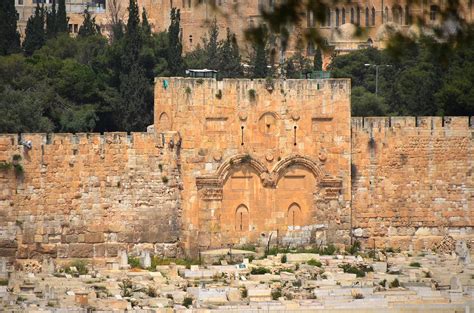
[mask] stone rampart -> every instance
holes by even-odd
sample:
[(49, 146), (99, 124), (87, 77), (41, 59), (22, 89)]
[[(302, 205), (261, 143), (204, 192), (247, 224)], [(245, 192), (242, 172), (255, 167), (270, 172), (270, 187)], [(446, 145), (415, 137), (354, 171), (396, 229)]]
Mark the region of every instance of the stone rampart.
[[(13, 169), (0, 169), (0, 255), (21, 258), (33, 258), (39, 254), (48, 254), (54, 257), (82, 258), (87, 257), (116, 257), (118, 249), (142, 248), (161, 253), (166, 248), (168, 254), (175, 255), (180, 231), (180, 198), (177, 186), (179, 182), (174, 153), (162, 145), (168, 134), (155, 138), (155, 134), (141, 133), (106, 133), (102, 134), (30, 134), (14, 135), (0, 135), (0, 161), (11, 162), (15, 154), (22, 157), (20, 163), (25, 171), (18, 176)], [(22, 146), (21, 142), (31, 141), (32, 149)]]
[(14, 162), (18, 155), (24, 173), (16, 173), (13, 168), (0, 168), (0, 257), (35, 258), (45, 254), (61, 258), (115, 257), (120, 249), (131, 251), (149, 250), (153, 253), (171, 257), (185, 252), (194, 256), (205, 249), (252, 244), (267, 245), (270, 241), (287, 247), (331, 243), (348, 245), (352, 236), (367, 246), (422, 249), (431, 248), (445, 235), (472, 240), (474, 235), (474, 119), (465, 117), (398, 117), (350, 118), (350, 81), (342, 79), (316, 80), (225, 80), (177, 78), (158, 78), (155, 87), (155, 131), (150, 133), (62, 134), (42, 134), (0, 135), (0, 162)]
[(474, 239), (474, 119), (466, 117), (381, 117), (379, 118), (352, 118), (352, 202), (354, 234), (371, 247), (374, 243), (379, 246), (408, 248), (411, 244), (414, 249), (431, 248), (444, 235)]

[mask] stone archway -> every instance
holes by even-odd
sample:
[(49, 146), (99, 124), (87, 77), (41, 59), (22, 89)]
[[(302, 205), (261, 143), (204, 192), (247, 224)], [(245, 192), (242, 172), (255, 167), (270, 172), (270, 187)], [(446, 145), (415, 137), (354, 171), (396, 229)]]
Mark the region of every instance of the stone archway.
[[(292, 155), (280, 160), (270, 172), (261, 161), (247, 154), (240, 154), (225, 160), (212, 175), (198, 177), (196, 181), (200, 203), (200, 211), (199, 216), (204, 218), (199, 220), (200, 238), (198, 242), (203, 245), (203, 249), (222, 247), (232, 243), (237, 245), (247, 243), (257, 242), (262, 234), (268, 235), (273, 232), (280, 232), (282, 237), (291, 245), (310, 241), (312, 227), (316, 222), (326, 227), (336, 219), (326, 218), (327, 213), (316, 215), (321, 210), (330, 207), (331, 200), (336, 203), (342, 187), (342, 180), (327, 174), (318, 162), (309, 157), (300, 155)], [(205, 231), (212, 228), (211, 224), (220, 230), (212, 235)], [(211, 246), (204, 246), (205, 242), (212, 242)], [(212, 216), (217, 216), (209, 218), (209, 210), (212, 210)], [(295, 232), (301, 229), (301, 234)], [(214, 236), (212, 240), (206, 237)], [(335, 211), (336, 206), (332, 204)]]

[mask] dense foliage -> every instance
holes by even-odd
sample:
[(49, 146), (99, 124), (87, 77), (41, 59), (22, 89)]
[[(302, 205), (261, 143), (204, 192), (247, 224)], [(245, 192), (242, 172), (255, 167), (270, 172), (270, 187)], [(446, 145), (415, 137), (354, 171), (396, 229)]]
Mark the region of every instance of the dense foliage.
[[(403, 47), (404, 54), (394, 53), (391, 49), (385, 50), (369, 49), (334, 58), (329, 68), (335, 77), (348, 77), (352, 79), (352, 112), (354, 116), (387, 115), (402, 115), (423, 116), (438, 115), (445, 116), (474, 115), (474, 32), (470, 32), (469, 40), (460, 43), (447, 55), (440, 54), (443, 50), (443, 44), (429, 37), (422, 37), (418, 43), (405, 43)], [(378, 94), (375, 96), (376, 86), (376, 70), (375, 65), (379, 65)]]
[[(34, 14), (29, 18), (21, 51), (16, 30), (16, 13), (12, 8), (13, 0), (0, 4), (0, 116), (0, 132), (43, 132), (120, 131), (143, 131), (152, 123), (153, 97), (153, 81), (156, 76), (183, 75), (186, 68), (209, 68), (219, 71), (219, 78), (283, 76), (289, 78), (300, 78), (304, 72), (322, 69), (322, 57), (319, 49), (313, 59), (307, 59), (301, 49), (279, 66), (275, 66), (272, 38), (266, 32), (249, 53), (249, 59), (242, 60), (235, 36), (228, 30), (222, 35), (216, 21), (210, 24), (209, 32), (195, 50), (183, 56), (181, 39), (180, 10), (172, 9), (170, 16), (170, 27), (166, 32), (152, 33), (145, 10), (140, 18), (136, 0), (130, 0), (127, 23), (118, 20), (113, 24), (110, 38), (104, 37), (88, 12), (84, 12), (84, 21), (77, 37), (71, 37), (67, 32), (63, 9), (64, 0), (58, 0), (58, 9), (47, 11), (38, 4)], [(335, 77), (350, 77), (352, 81), (352, 107), (354, 115), (474, 115), (474, 36), (471, 30), (467, 40), (460, 42), (445, 55), (444, 43), (423, 37), (418, 43), (400, 41), (396, 47), (404, 53), (393, 53), (393, 49), (381, 51), (374, 49), (361, 50), (347, 55), (335, 57), (329, 69)], [(375, 68), (364, 64), (391, 65), (379, 67), (378, 94), (375, 94)], [(244, 70), (243, 63), (250, 64)]]

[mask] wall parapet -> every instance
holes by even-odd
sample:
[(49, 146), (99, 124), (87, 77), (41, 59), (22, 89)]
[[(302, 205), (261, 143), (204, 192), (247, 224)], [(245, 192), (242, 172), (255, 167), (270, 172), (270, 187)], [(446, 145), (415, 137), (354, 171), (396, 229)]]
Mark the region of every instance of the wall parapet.
[(410, 116), (396, 116), (392, 117), (351, 117), (351, 125), (352, 131), (378, 129), (393, 129), (410, 128), (424, 130), (470, 130), (474, 129), (474, 116), (471, 117), (467, 116), (447, 116), (443, 117), (435, 116), (424, 116), (420, 117)]

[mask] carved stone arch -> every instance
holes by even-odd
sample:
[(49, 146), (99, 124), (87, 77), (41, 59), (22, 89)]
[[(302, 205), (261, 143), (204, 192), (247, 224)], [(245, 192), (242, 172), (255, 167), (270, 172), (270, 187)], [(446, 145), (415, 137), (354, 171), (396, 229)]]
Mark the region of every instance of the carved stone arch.
[(291, 166), (296, 165), (304, 167), (308, 169), (315, 177), (319, 181), (320, 181), (327, 176), (326, 172), (322, 169), (316, 161), (308, 157), (299, 155), (293, 155), (283, 159), (276, 164), (271, 173), (275, 180), (275, 186), (278, 181), (284, 174), (287, 169)]
[(270, 111), (264, 113), (259, 117), (258, 122), (258, 128), (261, 133), (265, 135), (275, 134), (277, 131), (278, 122), (280, 119), (277, 113)]
[(158, 130), (163, 131), (167, 131), (171, 129), (171, 121), (169, 115), (165, 112), (161, 112), (158, 119)]
[(267, 173), (268, 171), (266, 167), (263, 163), (247, 154), (240, 154), (231, 157), (224, 161), (219, 167), (216, 172), (216, 175), (223, 184), (227, 179), (232, 169), (238, 166), (247, 165), (253, 169), (257, 172), (258, 176), (260, 176), (264, 173)]

